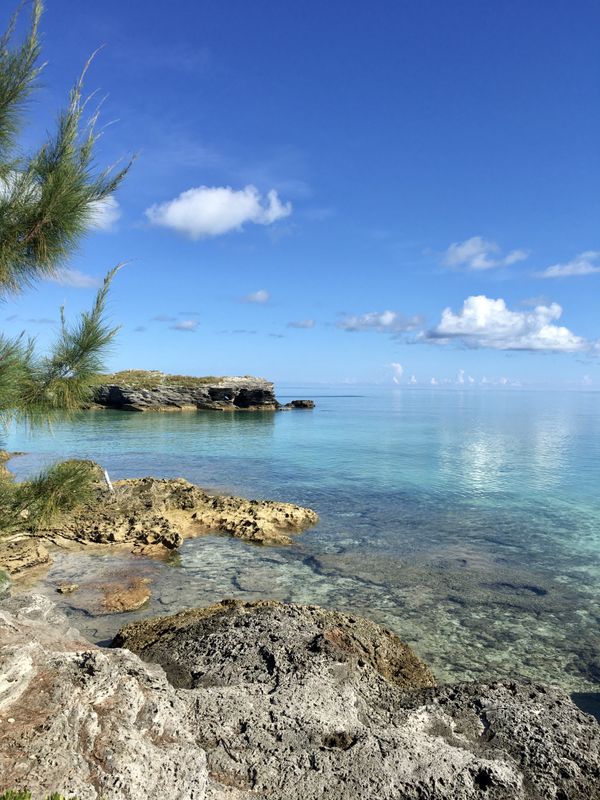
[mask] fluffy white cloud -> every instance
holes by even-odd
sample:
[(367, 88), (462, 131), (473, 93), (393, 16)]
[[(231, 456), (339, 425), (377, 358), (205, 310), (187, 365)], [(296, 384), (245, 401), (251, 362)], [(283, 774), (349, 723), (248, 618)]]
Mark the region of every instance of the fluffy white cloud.
[(475, 236), (464, 241), (451, 244), (445, 252), (443, 258), (443, 262), (446, 266), (454, 268), (466, 268), (470, 270), (479, 271), (491, 269), (495, 267), (508, 266), (526, 259), (529, 255), (526, 251), (519, 249), (511, 251), (504, 257), (500, 257), (500, 246), (496, 243), (479, 236)]
[(100, 281), (94, 277), (73, 269), (61, 268), (53, 276), (49, 276), (49, 280), (60, 285), (78, 288), (98, 288), (100, 285)]
[(600, 251), (585, 251), (566, 263), (553, 265), (536, 274), (543, 278), (558, 278), (576, 276), (582, 276), (596, 273), (600, 273)]
[(392, 379), (394, 383), (399, 384), (401, 381), (404, 371), (404, 370), (401, 364), (396, 362), (392, 362), (389, 366), (391, 367), (393, 373), (393, 377)]
[(461, 368), (458, 372), (457, 379), (457, 383), (461, 385), (465, 383), (465, 370)]
[(120, 207), (116, 198), (110, 196), (103, 200), (93, 203), (91, 222), (92, 226), (97, 229), (103, 231), (108, 231), (113, 230), (121, 215)]
[(387, 310), (382, 312), (370, 312), (359, 316), (353, 315), (346, 317), (337, 323), (337, 327), (353, 332), (358, 331), (373, 331), (391, 333), (412, 330), (422, 324), (422, 318), (417, 316), (407, 318), (403, 315), (394, 311)]
[(410, 377), (409, 382), (409, 384), (414, 385), (416, 385), (418, 382), (416, 377), (413, 373)]
[(197, 320), (191, 320), (182, 320), (171, 326), (173, 330), (189, 332), (193, 332), (197, 330), (199, 323)]
[(243, 302), (263, 304), (268, 302), (270, 298), (270, 293), (265, 289), (260, 289), (255, 292), (249, 294), (242, 298)]
[(455, 314), (449, 307), (443, 311), (440, 323), (433, 329), (425, 333), (425, 338), (446, 343), (450, 341), (457, 340), (472, 348), (485, 347), (502, 350), (517, 350), (571, 352), (585, 351), (591, 345), (583, 338), (572, 333), (568, 328), (555, 324), (562, 314), (562, 307), (554, 302), (547, 306), (541, 305), (529, 311), (510, 311), (503, 299), (490, 299), (483, 295), (469, 297), (464, 301), (462, 309)]
[(292, 211), (291, 203), (281, 203), (277, 191), (271, 190), (264, 199), (255, 186), (249, 185), (240, 190), (235, 190), (230, 187), (212, 187), (202, 186), (184, 191), (176, 199), (151, 206), (145, 213), (151, 224), (172, 229), (194, 240), (221, 235), (234, 230), (240, 230), (247, 223), (269, 225), (282, 218), (289, 216)]
[(292, 321), (288, 323), (288, 328), (303, 329), (311, 329), (315, 327), (316, 323), (315, 319), (304, 319), (302, 320)]

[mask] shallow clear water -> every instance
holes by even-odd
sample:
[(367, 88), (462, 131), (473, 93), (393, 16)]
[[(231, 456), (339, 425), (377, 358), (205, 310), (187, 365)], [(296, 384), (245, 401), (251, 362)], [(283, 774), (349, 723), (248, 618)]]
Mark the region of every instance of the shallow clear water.
[(20, 477), (61, 456), (89, 457), (102, 463), (114, 478), (143, 475), (182, 476), (199, 484), (249, 496), (286, 500), (312, 506), (322, 515), (320, 525), (296, 538), (291, 547), (257, 547), (217, 535), (186, 541), (178, 556), (165, 563), (127, 556), (118, 559), (86, 554), (56, 556), (55, 564), (39, 586), (51, 594), (61, 580), (102, 580), (119, 571), (153, 578), (151, 606), (138, 614), (92, 617), (78, 605), (77, 594), (59, 598), (81, 629), (103, 641), (126, 621), (147, 614), (165, 613), (230, 597), (268, 596), (298, 602), (307, 602), (359, 612), (393, 628), (427, 660), (440, 680), (523, 676), (561, 684), (570, 691), (595, 692), (600, 681), (600, 395), (593, 393), (414, 391), (361, 391), (341, 397), (323, 389), (303, 389), (290, 396), (315, 397), (318, 407), (310, 412), (143, 414), (93, 411), (31, 435), (22, 426), (11, 429), (1, 446), (28, 452), (10, 463)]

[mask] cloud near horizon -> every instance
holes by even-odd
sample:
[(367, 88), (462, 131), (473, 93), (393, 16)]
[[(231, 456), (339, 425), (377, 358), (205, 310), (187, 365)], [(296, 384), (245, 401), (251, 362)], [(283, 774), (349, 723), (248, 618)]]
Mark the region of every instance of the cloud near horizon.
[(505, 256), (499, 257), (501, 249), (497, 243), (486, 239), (480, 236), (474, 236), (462, 242), (455, 242), (448, 247), (443, 256), (442, 263), (446, 266), (457, 269), (464, 268), (474, 271), (482, 271), (514, 264), (528, 258), (528, 252), (521, 249), (512, 250)]
[(493, 299), (481, 295), (468, 297), (459, 312), (454, 313), (450, 307), (444, 310), (439, 324), (422, 335), (421, 339), (446, 344), (456, 340), (471, 348), (488, 348), (500, 350), (542, 351), (574, 353), (593, 349), (594, 344), (575, 334), (565, 327), (555, 324), (562, 314), (562, 307), (556, 303), (538, 306), (530, 311), (510, 311), (503, 299)]
[(297, 329), (313, 329), (317, 322), (313, 319), (303, 319), (289, 322), (287, 327)]
[(239, 191), (229, 187), (215, 187), (201, 186), (187, 190), (172, 200), (153, 205), (146, 210), (145, 215), (152, 225), (169, 228), (194, 240), (213, 237), (240, 230), (248, 223), (263, 225), (270, 225), (292, 213), (292, 206), (290, 202), (282, 203), (276, 190), (271, 189), (264, 198), (254, 185), (249, 184)]
[(391, 367), (393, 374), (392, 379), (395, 384), (400, 384), (404, 371), (403, 367), (400, 363), (396, 362), (392, 362), (389, 366)]
[(577, 276), (582, 276), (591, 274), (600, 273), (600, 251), (584, 251), (565, 264), (555, 264), (537, 273), (537, 276), (543, 278), (559, 278)]
[(423, 321), (422, 317), (415, 315), (408, 318), (398, 312), (387, 310), (382, 312), (371, 312), (361, 315), (350, 315), (345, 317), (337, 323), (337, 327), (349, 332), (368, 331), (373, 331), (387, 333), (396, 333), (410, 331), (422, 325)]

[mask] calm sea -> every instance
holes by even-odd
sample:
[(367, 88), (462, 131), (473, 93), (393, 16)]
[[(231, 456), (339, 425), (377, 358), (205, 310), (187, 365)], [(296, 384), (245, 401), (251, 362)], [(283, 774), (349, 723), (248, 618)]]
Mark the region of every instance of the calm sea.
[(600, 394), (592, 393), (356, 389), (346, 392), (305, 387), (288, 392), (290, 397), (313, 397), (318, 405), (314, 411), (224, 414), (213, 413), (157, 414), (97, 412), (54, 423), (52, 432), (13, 427), (1, 446), (28, 453), (10, 464), (23, 477), (50, 460), (71, 456), (95, 459), (115, 478), (146, 475), (181, 476), (204, 486), (248, 496), (291, 501), (316, 508), (321, 517), (320, 525), (296, 538), (292, 547), (255, 547), (217, 534), (185, 542), (178, 556), (165, 563), (130, 557), (118, 559), (87, 555), (59, 556), (39, 588), (63, 602), (79, 628), (101, 641), (135, 615), (92, 617), (76, 608), (76, 594), (60, 599), (54, 589), (61, 580), (102, 579), (120, 570), (153, 578), (153, 599), (143, 614), (167, 613), (227, 597), (269, 597), (354, 611), (386, 624), (412, 645), (442, 681), (518, 676), (557, 683), (573, 692), (594, 693), (600, 688)]

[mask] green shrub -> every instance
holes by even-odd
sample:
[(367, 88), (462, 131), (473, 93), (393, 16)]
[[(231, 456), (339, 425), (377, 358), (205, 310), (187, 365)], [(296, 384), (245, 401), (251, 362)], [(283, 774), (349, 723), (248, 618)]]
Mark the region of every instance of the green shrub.
[(70, 460), (52, 465), (31, 480), (20, 483), (0, 477), (0, 533), (8, 533), (25, 530), (36, 531), (48, 526), (60, 519), (61, 515), (93, 500), (100, 476), (99, 467), (92, 462), (80, 460)]
[[(31, 793), (27, 790), (9, 790), (0, 795), (0, 800), (32, 800)], [(46, 797), (46, 800), (78, 800), (75, 797), (65, 798), (61, 795), (57, 793), (52, 793)]]

